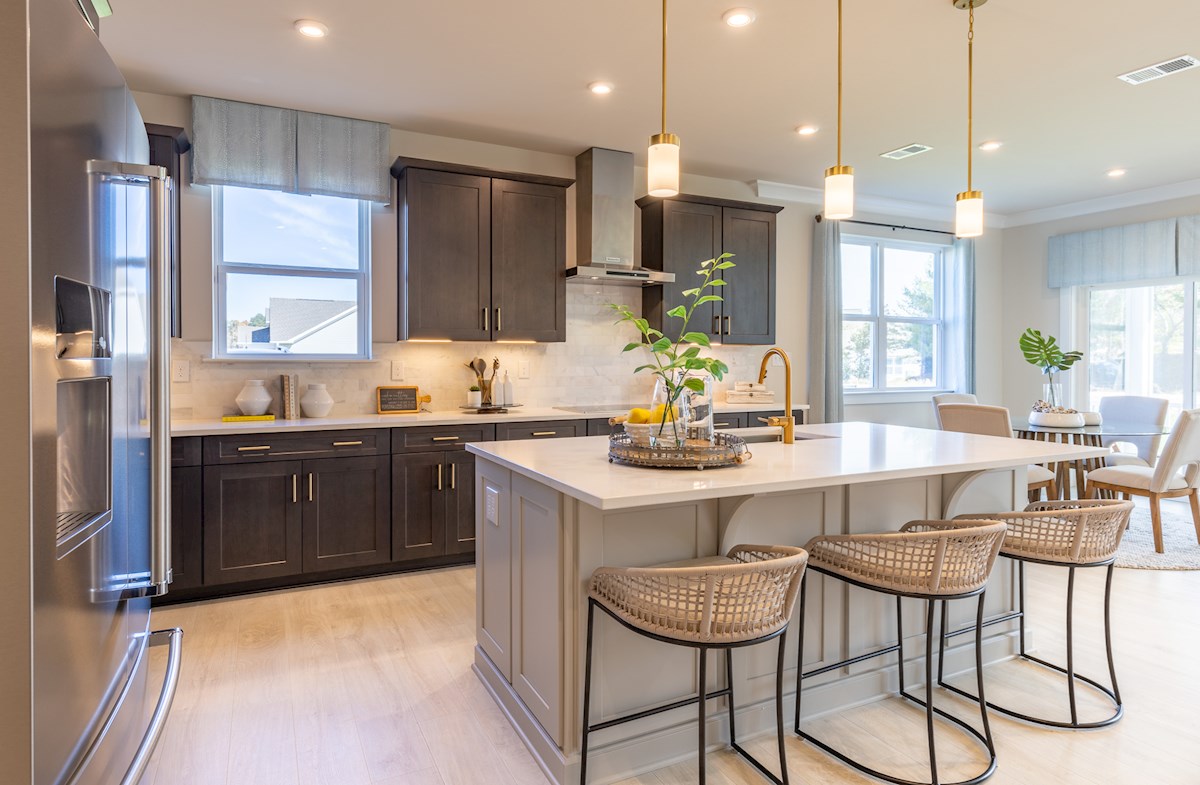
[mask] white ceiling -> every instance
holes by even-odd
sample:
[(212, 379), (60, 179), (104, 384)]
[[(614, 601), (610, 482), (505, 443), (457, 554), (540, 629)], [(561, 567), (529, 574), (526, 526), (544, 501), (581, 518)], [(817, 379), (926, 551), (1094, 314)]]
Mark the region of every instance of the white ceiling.
[[(635, 151), (642, 162), (648, 135), (658, 131), (660, 3), (653, 0), (216, 0), (193, 4), (176, 0), (118, 0), (101, 37), (134, 89), (175, 95), (203, 94), (384, 121), (403, 129), (571, 155), (594, 145)], [(994, 0), (976, 12), (976, 142), (999, 138), (1005, 145), (998, 153), (976, 152), (975, 187), (983, 190), (989, 213), (1010, 214), (1200, 179), (1200, 68), (1138, 86), (1118, 82), (1116, 75), (1183, 54), (1200, 55), (1200, 3), (1195, 0)], [(835, 154), (835, 0), (674, 0), (670, 7), (668, 130), (681, 135), (683, 170), (697, 174), (818, 187)], [(947, 0), (846, 0), (844, 162), (856, 167), (858, 193), (948, 207), (965, 186), (966, 16)], [(730, 29), (721, 22), (722, 12), (738, 4), (754, 7), (759, 19), (746, 29)], [(298, 17), (326, 22), (331, 34), (324, 40), (302, 39), (291, 27)], [(913, 142), (933, 145), (933, 151), (902, 161), (881, 159), (879, 153)], [(593, 80), (612, 81), (617, 91), (600, 99), (584, 89)], [(819, 125), (819, 134), (801, 139), (793, 129), (802, 122)], [(1104, 175), (1113, 166), (1129, 170), (1119, 181)]]

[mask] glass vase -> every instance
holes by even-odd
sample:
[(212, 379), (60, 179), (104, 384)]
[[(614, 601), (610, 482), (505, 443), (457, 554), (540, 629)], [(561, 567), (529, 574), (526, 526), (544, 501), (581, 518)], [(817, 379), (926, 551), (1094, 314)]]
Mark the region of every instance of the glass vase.
[(700, 447), (713, 445), (715, 435), (714, 399), (712, 389), (712, 378), (709, 374), (692, 372), (686, 375), (685, 379), (695, 379), (703, 382), (703, 391), (698, 391), (685, 387), (682, 396), (687, 400), (687, 410), (689, 414), (688, 431), (689, 444)]
[(669, 385), (661, 377), (657, 380), (651, 405), (650, 432), (650, 446), (666, 449), (683, 449), (686, 444), (690, 419), (689, 401), (682, 383), (682, 375), (677, 375)]
[(1053, 407), (1065, 407), (1065, 402), (1063, 396), (1063, 387), (1061, 383), (1045, 383), (1043, 386), (1043, 400)]

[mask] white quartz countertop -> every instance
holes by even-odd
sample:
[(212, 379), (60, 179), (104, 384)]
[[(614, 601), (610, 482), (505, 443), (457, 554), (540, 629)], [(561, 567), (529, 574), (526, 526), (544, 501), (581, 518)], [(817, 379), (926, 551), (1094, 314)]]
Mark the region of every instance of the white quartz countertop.
[(569, 496), (603, 510), (623, 509), (701, 499), (746, 495), (992, 469), (1105, 455), (1107, 448), (955, 433), (900, 426), (854, 422), (796, 427), (796, 444), (751, 443), (752, 459), (745, 464), (716, 469), (649, 469), (610, 463), (607, 458), (607, 437), (478, 443), (466, 445), (468, 450), (483, 458), (544, 483)]
[[(508, 409), (508, 413), (481, 415), (469, 410), (455, 410), (389, 415), (365, 414), (346, 417), (312, 418), (285, 420), (242, 422), (225, 422), (219, 419), (203, 420), (173, 420), (171, 429), (172, 437), (249, 433), (279, 433), (286, 432), (451, 425), (508, 422), (535, 422), (559, 420), (599, 419), (610, 417), (610, 410), (598, 406), (594, 412), (572, 412), (550, 407), (520, 407)], [(748, 404), (715, 404), (716, 412), (738, 413), (743, 412), (783, 412), (783, 403), (760, 402)], [(808, 410), (808, 404), (793, 404), (794, 410)]]

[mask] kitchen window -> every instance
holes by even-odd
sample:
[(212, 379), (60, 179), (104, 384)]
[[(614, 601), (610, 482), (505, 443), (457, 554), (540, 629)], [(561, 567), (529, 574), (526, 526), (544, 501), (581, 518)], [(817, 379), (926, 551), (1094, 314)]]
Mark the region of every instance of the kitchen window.
[(932, 390), (946, 387), (944, 358), (946, 334), (944, 298), (947, 246), (859, 237), (845, 237), (841, 245), (843, 326), (843, 387), (846, 392), (870, 392)]
[(214, 299), (214, 356), (224, 358), (301, 356), (305, 359), (368, 359), (370, 355), (370, 260), (369, 203), (361, 200), (228, 186), (213, 186)]

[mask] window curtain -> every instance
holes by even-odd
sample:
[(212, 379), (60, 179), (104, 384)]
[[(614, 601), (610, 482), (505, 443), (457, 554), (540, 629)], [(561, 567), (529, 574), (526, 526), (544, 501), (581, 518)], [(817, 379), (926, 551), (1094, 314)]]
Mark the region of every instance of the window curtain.
[(1048, 240), (1048, 287), (1057, 288), (1173, 277), (1177, 274), (1176, 257), (1176, 218), (1054, 236)]
[(391, 200), (388, 163), (390, 127), (386, 124), (204, 97), (193, 96), (193, 182), (199, 184), (228, 185), (352, 198), (385, 203)]
[(947, 381), (951, 383), (955, 392), (976, 394), (975, 369), (975, 239), (955, 239), (953, 246), (953, 252), (945, 273), (947, 298), (946, 326), (947, 330), (946, 343)]
[(1178, 234), (1178, 275), (1183, 276), (1200, 275), (1200, 215), (1177, 218)]
[(814, 226), (810, 289), (810, 331), (811, 356), (808, 379), (810, 411), (811, 421), (817, 423), (841, 422), (844, 416), (843, 403), (841, 257), (841, 227), (838, 221), (824, 220), (818, 215)]

